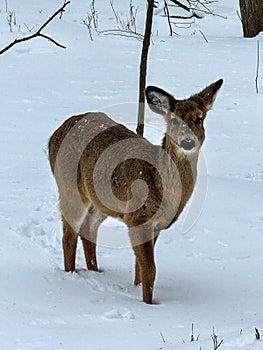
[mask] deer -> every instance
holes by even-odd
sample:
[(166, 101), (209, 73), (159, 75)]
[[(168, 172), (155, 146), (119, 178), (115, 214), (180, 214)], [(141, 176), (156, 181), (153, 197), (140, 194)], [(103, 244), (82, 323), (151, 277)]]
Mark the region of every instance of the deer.
[(166, 128), (161, 145), (154, 145), (150, 141), (118, 123), (102, 112), (90, 112), (70, 117), (50, 137), (48, 145), (49, 162), (58, 188), (59, 202), (63, 228), (62, 244), (64, 257), (64, 269), (68, 272), (74, 272), (78, 237), (81, 238), (88, 270), (99, 271), (96, 257), (97, 237), (99, 227), (108, 216), (119, 219), (126, 224), (130, 240), (135, 256), (135, 286), (142, 284), (142, 300), (148, 304), (153, 304), (153, 291), (156, 274), (154, 248), (161, 231), (170, 227), (179, 217), (193, 192), (196, 181), (198, 157), (205, 138), (204, 123), (208, 112), (212, 107), (217, 94), (223, 83), (223, 79), (219, 79), (202, 90), (186, 99), (177, 99), (161, 88), (154, 86), (148, 86), (145, 91), (146, 100), (151, 110), (165, 118)]

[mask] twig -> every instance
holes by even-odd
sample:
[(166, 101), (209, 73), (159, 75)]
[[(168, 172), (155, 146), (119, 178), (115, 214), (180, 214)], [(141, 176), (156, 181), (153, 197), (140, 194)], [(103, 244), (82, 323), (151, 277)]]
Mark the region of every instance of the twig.
[(190, 341), (193, 342), (195, 341), (194, 336), (194, 325), (192, 322), (192, 330), (191, 337)]
[(26, 23), (24, 23), (24, 25), (29, 33), (33, 33), (32, 32), (36, 27), (36, 25), (35, 25), (31, 28), (30, 29)]
[(259, 331), (256, 327), (255, 330), (255, 334), (256, 340), (260, 340), (261, 338)]
[(220, 341), (218, 341), (218, 337), (215, 333), (214, 328), (213, 326), (213, 334), (212, 332), (211, 337), (213, 342), (214, 350), (216, 350), (222, 345), (223, 341), (223, 339)]
[(7, 18), (7, 20), (10, 32), (13, 33), (13, 25), (16, 25), (16, 20), (15, 11), (13, 10), (11, 11), (9, 11)]
[(131, 38), (135, 38), (141, 41), (143, 41), (144, 37), (142, 34), (136, 32), (130, 31), (132, 30), (114, 29), (106, 29), (108, 30), (99, 31), (97, 32), (99, 36), (100, 34), (107, 35), (123, 36)]
[(200, 2), (200, 0), (197, 0), (197, 3), (204, 7), (208, 14), (209, 13), (213, 15), (215, 14), (203, 3), (205, 2)]
[(195, 338), (194, 333), (194, 323), (192, 323), (192, 330), (191, 335), (190, 342), (194, 342), (199, 340), (200, 334)]
[(181, 8), (188, 12), (192, 12), (190, 16), (169, 16), (172, 18), (177, 18), (186, 19), (194, 17), (199, 19), (203, 18), (197, 14), (190, 8), (180, 2), (176, 0), (171, 0), (172, 2)]
[[(181, 8), (188, 12), (191, 12), (192, 10), (192, 15), (190, 16), (200, 19), (204, 18), (194, 11), (198, 10), (198, 12), (202, 13), (207, 14), (225, 19), (228, 17), (221, 15), (215, 13), (207, 7), (204, 3), (199, 0), (197, 0), (197, 2), (201, 7), (202, 5), (204, 9), (201, 9), (196, 6), (198, 5), (195, 5), (191, 6), (192, 1), (189, 1), (190, 8), (180, 2), (176, 0), (169, 0), (175, 4), (170, 6), (174, 6), (176, 5)], [(212, 3), (213, 1), (209, 2), (206, 3)]]
[(205, 35), (202, 31), (203, 30), (199, 30), (199, 31), (203, 37), (207, 44), (208, 43), (209, 43)]
[(85, 19), (82, 19), (82, 23), (88, 28), (89, 35), (92, 42), (93, 40), (92, 29), (93, 27), (95, 31), (98, 35), (98, 16), (97, 12), (95, 8), (95, 0), (92, 0), (90, 7), (91, 13), (89, 13)]
[(182, 8), (188, 12), (190, 12), (190, 8), (187, 7), (187, 6), (176, 0), (171, 0), (173, 3)]
[(241, 22), (242, 23), (241, 15), (240, 14), (238, 10), (236, 10), (237, 15), (239, 19)]
[(134, 33), (137, 33), (136, 26), (136, 17), (138, 8), (134, 9), (133, 1), (131, 0), (130, 0), (129, 9), (129, 18), (128, 16), (127, 20), (122, 20), (119, 14), (115, 9), (114, 7), (113, 0), (110, 1), (110, 5), (111, 7), (115, 18), (116, 24), (118, 24), (121, 30), (130, 31)]
[(93, 19), (93, 24), (96, 31), (97, 31), (98, 27), (98, 14), (95, 8), (95, 0), (92, 0), (92, 2), (90, 6), (91, 10), (91, 15)]
[(134, 9), (133, 0), (130, 0), (130, 5), (129, 18), (130, 16), (129, 20), (131, 28), (133, 27), (134, 28), (134, 32), (137, 32), (136, 23), (136, 17), (138, 9), (138, 7), (137, 7), (134, 12)]
[(257, 44), (257, 59), (256, 74), (255, 82), (256, 86), (256, 92), (259, 93), (258, 82), (259, 73), (260, 59), (260, 42), (258, 39)]
[(121, 22), (119, 16), (119, 15), (116, 11), (113, 4), (113, 0), (111, 0), (110, 3), (110, 5), (112, 9), (115, 19), (116, 23), (119, 24)]
[(217, 14), (210, 10), (204, 3), (205, 2), (200, 2), (200, 0), (197, 0), (197, 1), (200, 5), (204, 7), (205, 10), (203, 10), (197, 9), (201, 12), (205, 12), (203, 13), (208, 14), (215, 16), (225, 19), (227, 19), (227, 17), (222, 15)]
[(90, 36), (90, 40), (93, 41), (92, 31), (91, 30), (92, 16), (90, 15), (88, 15), (86, 19), (82, 19), (82, 23), (88, 28), (89, 36)]
[[(174, 15), (170, 15), (170, 18), (177, 19), (187, 19), (196, 18), (200, 19), (200, 17), (194, 13), (193, 13), (188, 16)], [(162, 17), (167, 17), (164, 15), (162, 15)]]
[(56, 45), (62, 48), (66, 48), (66, 47), (56, 41), (52, 38), (46, 35), (41, 33), (42, 30), (59, 14), (64, 11), (65, 7), (71, 2), (69, 1), (68, 1), (64, 3), (62, 7), (57, 10), (38, 30), (33, 34), (26, 37), (20, 38), (21, 39), (16, 39), (4, 48), (5, 49), (0, 50), (0, 55), (2, 54), (11, 48), (15, 45), (22, 42), (30, 40), (37, 37), (42, 37), (50, 41)]
[(50, 37), (44, 34), (40, 33), (39, 32), (38, 36), (43, 37), (43, 38), (48, 40), (55, 44), (57, 46), (65, 49), (66, 47), (63, 45), (57, 42), (57, 41)]
[(173, 34), (172, 26), (170, 18), (170, 14), (169, 9), (167, 2), (167, 0), (164, 0), (164, 13), (167, 18), (168, 22), (168, 24), (170, 31), (170, 36), (174, 35)]
[(193, 26), (194, 21), (189, 22), (191, 23), (187, 22), (171, 22), (175, 27), (183, 29), (186, 29), (191, 27), (192, 24)]
[(160, 334), (160, 335), (162, 339), (163, 343), (166, 343), (165, 339), (161, 331)]

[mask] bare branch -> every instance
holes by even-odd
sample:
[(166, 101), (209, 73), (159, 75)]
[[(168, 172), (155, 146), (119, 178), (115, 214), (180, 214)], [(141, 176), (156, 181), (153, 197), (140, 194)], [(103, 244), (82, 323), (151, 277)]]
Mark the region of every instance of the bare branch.
[(144, 37), (143, 35), (137, 32), (134, 32), (130, 30), (116, 29), (106, 29), (108, 30), (98, 31), (97, 32), (99, 36), (100, 34), (107, 35), (124, 36), (126, 37), (138, 39), (138, 40), (143, 41)]
[(255, 334), (256, 340), (260, 340), (261, 338), (259, 331), (256, 327), (255, 330)]
[(92, 2), (90, 6), (91, 10), (91, 16), (93, 20), (93, 25), (96, 31), (98, 28), (98, 14), (95, 8), (95, 0), (92, 0)]
[(170, 18), (170, 14), (168, 5), (167, 0), (164, 0), (164, 13), (165, 17), (167, 17), (169, 29), (170, 29), (170, 36), (174, 35), (173, 34), (173, 32)]
[(136, 27), (136, 18), (138, 7), (134, 10), (133, 0), (130, 0), (129, 9), (129, 16), (126, 20), (122, 20), (119, 14), (116, 10), (114, 6), (113, 0), (111, 0), (110, 3), (111, 8), (113, 12), (113, 14), (115, 18), (116, 24), (119, 25), (120, 29), (127, 31), (129, 31), (129, 30), (135, 33), (137, 32)]
[[(225, 16), (214, 13), (205, 3), (204, 1), (196, 0), (198, 4), (204, 8), (204, 10), (203, 10), (199, 8), (198, 9), (199, 12), (203, 12), (203, 13), (218, 17), (225, 19), (227, 19), (227, 17)], [(213, 1), (209, 1), (211, 2), (207, 2), (207, 4), (212, 3)], [(193, 11), (197, 9), (197, 8), (196, 6), (194, 10), (193, 8)], [(214, 1), (214, 3), (215, 2), (217, 1)]]
[(187, 7), (187, 6), (176, 0), (169, 0), (175, 4), (188, 12), (190, 12), (190, 8)]
[[(194, 13), (190, 14), (192, 15), (186, 16), (175, 15), (171, 15), (168, 17), (175, 19), (187, 19), (196, 18), (200, 19), (200, 17)], [(162, 15), (162, 17), (166, 17), (166, 15)]]
[(87, 27), (91, 41), (93, 41), (93, 36), (92, 31), (93, 27), (95, 31), (98, 35), (98, 14), (95, 8), (95, 0), (92, 0), (90, 7), (91, 12), (89, 13), (85, 19), (82, 19), (82, 23)]
[(257, 44), (257, 59), (256, 74), (255, 82), (256, 84), (256, 92), (259, 93), (258, 82), (259, 73), (260, 57), (260, 42), (258, 39)]
[[(209, 2), (197, 0), (193, 1), (188, 1), (189, 5), (189, 7), (188, 7), (180, 2), (181, 1), (173, 0), (169, 0), (175, 4), (171, 6), (175, 6), (175, 5), (183, 9), (188, 12), (192, 12), (191, 18), (192, 17), (196, 17), (194, 18), (202, 19), (203, 17), (197, 13), (201, 13), (208, 14), (214, 16), (221, 17), (219, 18), (227, 19), (227, 17), (215, 13), (211, 10), (210, 10), (206, 4), (209, 4), (217, 1), (207, 1)], [(202, 9), (200, 9), (197, 4), (198, 4), (204, 8)], [(180, 17), (186, 19), (189, 17)], [(195, 11), (199, 10), (198, 11), (198, 12)]]
[(213, 342), (214, 350), (216, 350), (222, 345), (223, 341), (223, 339), (219, 341), (218, 338), (219, 337), (215, 334), (214, 327), (213, 328), (213, 334), (212, 332), (211, 337)]
[(160, 334), (160, 335), (162, 339), (163, 343), (166, 343), (165, 339), (161, 331)]
[(38, 36), (42, 37), (50, 41), (56, 45), (57, 46), (65, 49), (66, 47), (63, 45), (57, 42), (57, 41), (50, 37), (44, 34), (40, 33), (39, 34)]
[(119, 15), (116, 11), (113, 4), (113, 0), (111, 0), (110, 3), (110, 5), (114, 15), (116, 23), (118, 24), (121, 23)]
[(68, 1), (64, 3), (62, 7), (55, 12), (39, 29), (37, 33), (40, 33), (54, 18), (59, 14), (63, 12), (64, 12), (65, 7), (71, 2), (69, 1)]
[(93, 41), (93, 39), (91, 27), (92, 23), (92, 19), (91, 15), (88, 15), (86, 19), (82, 19), (82, 23), (87, 27), (91, 41)]
[(31, 28), (29, 28), (29, 27), (25, 22), (24, 25), (29, 33), (33, 33), (32, 32), (36, 27), (36, 25), (35, 25)]
[(192, 330), (191, 337), (190, 341), (193, 342), (195, 341), (194, 336), (194, 325), (192, 322)]
[(56, 45), (62, 48), (64, 48), (66, 47), (62, 45), (50, 37), (46, 35), (41, 33), (42, 30), (59, 14), (63, 12), (65, 8), (70, 2), (71, 1), (67, 1), (61, 7), (33, 34), (19, 39), (16, 39), (4, 48), (5, 49), (0, 50), (0, 55), (1, 55), (5, 52), (11, 48), (15, 45), (22, 42), (30, 40), (37, 37), (42, 37), (50, 41)]
[(212, 11), (204, 4), (205, 3), (200, 1), (200, 0), (197, 0), (198, 4), (200, 4), (203, 8), (204, 6), (205, 11), (204, 12), (209, 14), (214, 15), (213, 11)]
[(8, 24), (10, 32), (13, 33), (13, 25), (15, 26), (17, 25), (16, 21), (16, 17), (15, 12), (13, 9), (11, 12), (10, 10), (7, 17), (6, 17)]
[(199, 31), (203, 37), (207, 44), (208, 43), (209, 43), (204, 33), (200, 30)]

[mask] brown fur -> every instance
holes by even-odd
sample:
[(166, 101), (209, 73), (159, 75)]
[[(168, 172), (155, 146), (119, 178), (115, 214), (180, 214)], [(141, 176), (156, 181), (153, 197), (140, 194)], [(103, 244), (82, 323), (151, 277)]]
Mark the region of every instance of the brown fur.
[[(88, 113), (69, 118), (54, 132), (49, 141), (49, 158), (52, 171), (58, 185), (63, 226), (63, 246), (65, 271), (74, 271), (78, 235), (81, 236), (88, 269), (97, 271), (96, 248), (96, 239), (99, 226), (108, 216), (119, 218), (127, 225), (132, 246), (136, 257), (135, 284), (143, 283), (143, 300), (147, 303), (152, 303), (153, 289), (156, 271), (154, 260), (154, 246), (161, 230), (165, 229), (177, 220), (193, 191), (196, 179), (198, 154), (205, 137), (203, 122), (223, 81), (219, 80), (198, 93), (185, 100), (175, 100), (173, 96), (156, 87), (148, 87), (145, 92), (150, 109), (165, 116), (167, 127), (162, 146), (156, 146), (131, 131), (124, 126), (115, 122), (103, 113)], [(184, 147), (193, 148), (187, 152)], [(117, 159), (116, 167), (111, 167)]]

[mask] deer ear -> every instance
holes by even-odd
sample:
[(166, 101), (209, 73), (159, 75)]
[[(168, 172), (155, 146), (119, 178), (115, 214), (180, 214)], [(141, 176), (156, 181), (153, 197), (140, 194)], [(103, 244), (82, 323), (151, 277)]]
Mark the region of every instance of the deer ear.
[(169, 112), (174, 110), (176, 102), (175, 98), (171, 95), (162, 89), (155, 86), (148, 86), (145, 91), (146, 98), (148, 103), (151, 110), (158, 114), (165, 115)]
[(210, 110), (212, 107), (218, 92), (221, 87), (223, 83), (223, 79), (219, 79), (219, 80), (206, 87), (206, 88), (196, 95), (197, 97), (201, 98), (206, 106), (207, 110)]

